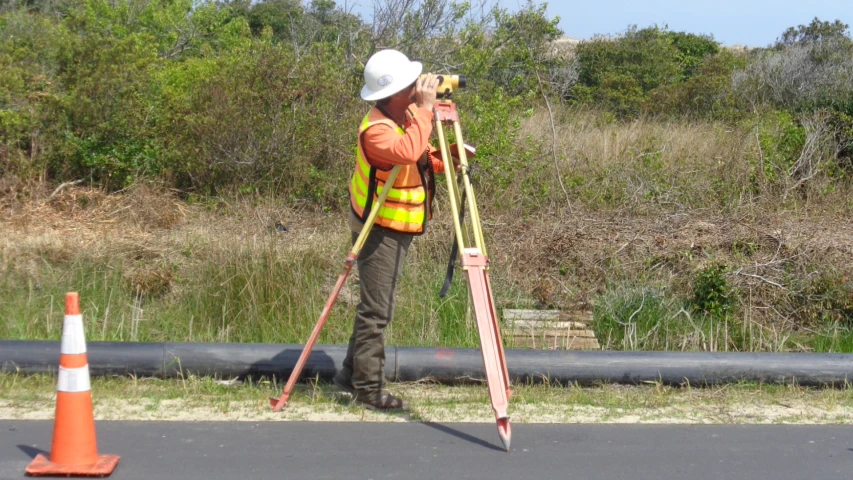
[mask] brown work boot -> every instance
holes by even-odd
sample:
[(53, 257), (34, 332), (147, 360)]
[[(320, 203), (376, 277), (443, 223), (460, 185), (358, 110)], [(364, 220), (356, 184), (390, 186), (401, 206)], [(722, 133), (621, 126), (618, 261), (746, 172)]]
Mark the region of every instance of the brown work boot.
[(333, 382), (335, 386), (343, 392), (355, 396), (355, 390), (352, 384), (352, 374), (347, 368), (342, 368), (333, 378)]
[(380, 393), (375, 393), (369, 394), (357, 392), (354, 397), (355, 402), (362, 405), (371, 410), (384, 412), (409, 410), (408, 403), (401, 399), (393, 396), (390, 392), (384, 391)]

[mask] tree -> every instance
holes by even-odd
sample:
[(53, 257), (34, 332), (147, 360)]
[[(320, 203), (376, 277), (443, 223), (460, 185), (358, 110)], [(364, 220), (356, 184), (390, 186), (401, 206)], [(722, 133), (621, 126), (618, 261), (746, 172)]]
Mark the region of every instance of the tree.
[(303, 7), (300, 0), (266, 0), (255, 4), (249, 9), (248, 18), (249, 25), (254, 35), (259, 35), (262, 30), (266, 27), (270, 27), (275, 37), (279, 39), (289, 38), (295, 26), (299, 24), (303, 13)]
[(847, 32), (849, 26), (836, 19), (834, 22), (822, 21), (816, 16), (809, 25), (800, 25), (797, 27), (789, 27), (777, 41), (775, 47), (780, 48), (790, 47), (799, 44), (807, 44), (818, 43), (830, 40), (839, 40), (851, 42)]

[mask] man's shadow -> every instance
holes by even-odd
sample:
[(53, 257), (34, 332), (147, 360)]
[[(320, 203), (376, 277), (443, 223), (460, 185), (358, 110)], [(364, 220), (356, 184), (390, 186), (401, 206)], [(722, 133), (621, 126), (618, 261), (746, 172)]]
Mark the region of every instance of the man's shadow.
[[(340, 392), (331, 383), (332, 379), (342, 366), (347, 350), (347, 345), (324, 345), (316, 347), (312, 350), (300, 375), (297, 385), (304, 389), (310, 382), (319, 380), (324, 383), (318, 388), (322, 394), (331, 400), (346, 407), (352, 403), (351, 398), (348, 394)], [(273, 381), (277, 391), (276, 396), (281, 393), (291, 374), (303, 350), (303, 345), (264, 345), (259, 348), (275, 349), (270, 350), (265, 360), (257, 361), (247, 366), (244, 373), (240, 375), (241, 379), (248, 377), (254, 379), (266, 378)], [(386, 378), (394, 378), (396, 374), (394, 361), (386, 362), (384, 371)], [(396, 354), (393, 347), (387, 347), (386, 352), (386, 358), (394, 358)]]
[[(266, 378), (275, 380), (275, 384), (283, 387), (289, 378), (302, 352), (303, 345), (266, 345), (260, 348), (271, 348), (277, 350), (271, 351), (267, 359), (252, 363), (240, 377), (248, 377), (254, 379)], [(326, 381), (330, 381), (340, 366), (346, 354), (346, 347), (334, 346), (325, 346), (312, 350), (300, 375), (300, 380), (304, 382), (311, 379), (318, 379)]]

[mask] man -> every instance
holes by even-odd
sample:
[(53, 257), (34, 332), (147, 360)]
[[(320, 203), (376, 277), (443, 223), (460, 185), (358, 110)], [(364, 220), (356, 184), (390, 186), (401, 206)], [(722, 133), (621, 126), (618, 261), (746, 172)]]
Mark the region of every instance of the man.
[(341, 389), (352, 394), (357, 402), (371, 409), (383, 411), (405, 409), (407, 403), (384, 390), (384, 329), (392, 319), (396, 286), (409, 247), (414, 237), (425, 232), (434, 190), (433, 174), (443, 172), (443, 164), (438, 151), (428, 143), (432, 131), (438, 79), (430, 73), (420, 79), (422, 64), (410, 61), (403, 53), (393, 50), (383, 50), (373, 55), (366, 64), (364, 74), (365, 84), (361, 92), (362, 99), (377, 102), (363, 120), (359, 130), (356, 165), (350, 186), (351, 209), (349, 222), (354, 243), (381, 190), (388, 187), (385, 183), (392, 167), (398, 164), (402, 167), (367, 239), (357, 261), (360, 283), (360, 300), (343, 368), (334, 378), (334, 383)]

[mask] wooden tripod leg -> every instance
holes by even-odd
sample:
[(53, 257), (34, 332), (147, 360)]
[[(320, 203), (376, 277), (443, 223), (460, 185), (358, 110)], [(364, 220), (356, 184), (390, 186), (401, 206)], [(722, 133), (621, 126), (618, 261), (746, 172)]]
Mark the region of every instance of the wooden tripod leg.
[(471, 297), (473, 302), (491, 403), (496, 419), (499, 435), (506, 450), (509, 451), (511, 442), (511, 427), (507, 410), (510, 391), (509, 383), (497, 319), (487, 274), (488, 259), (477, 249), (469, 248), (463, 253), (462, 264), (466, 268)]

